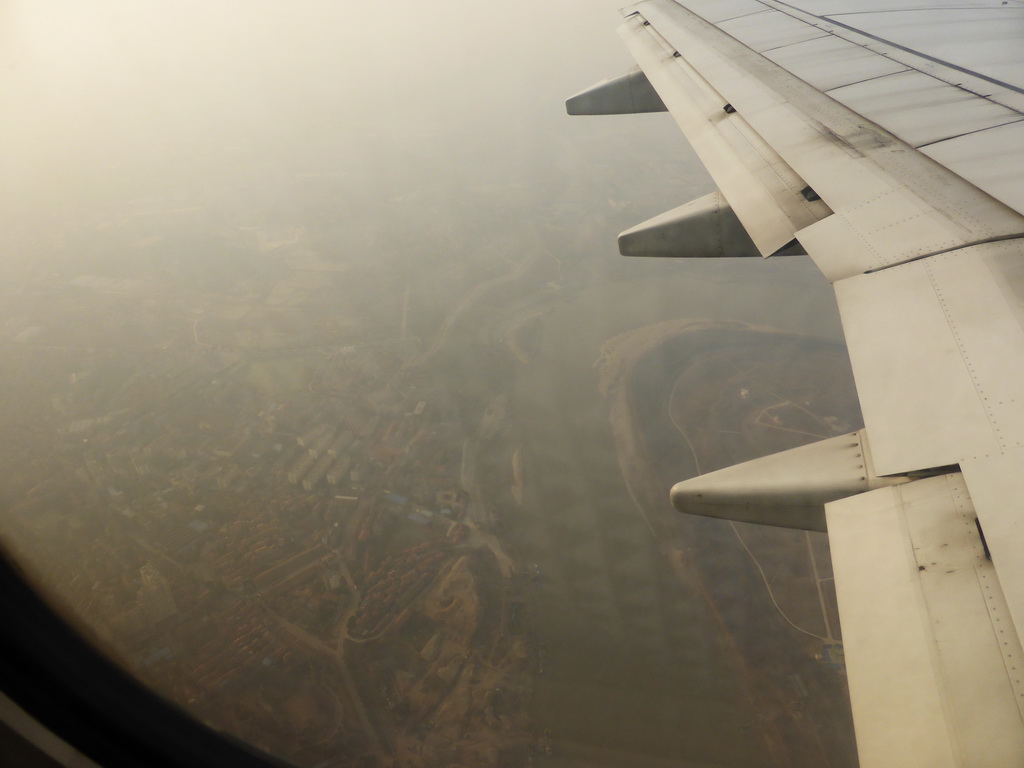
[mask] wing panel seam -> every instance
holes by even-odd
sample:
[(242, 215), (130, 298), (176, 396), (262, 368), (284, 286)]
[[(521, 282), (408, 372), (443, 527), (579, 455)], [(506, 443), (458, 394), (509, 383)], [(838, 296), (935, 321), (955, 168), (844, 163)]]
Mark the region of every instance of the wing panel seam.
[(741, 14), (723, 19), (712, 23), (719, 24), (726, 23), (738, 19), (745, 18), (766, 13), (769, 13), (775, 9), (768, 7), (766, 7), (758, 11), (753, 11), (749, 13)]
[(1020, 239), (1024, 239), (1024, 234), (1015, 234), (981, 239), (962, 244), (946, 249), (942, 249), (871, 269), (866, 271), (862, 274), (873, 274), (927, 259), (986, 244), (1003, 242)]
[[(1022, 722), (1024, 722), (1024, 685), (1019, 667), (1024, 662), (1019, 637), (1013, 623), (997, 574), (993, 590), (991, 574), (993, 567), (987, 558), (976, 530), (977, 513), (964, 480), (957, 483), (952, 495), (957, 513), (963, 522), (965, 537), (975, 553), (975, 571), (980, 589), (985, 597), (985, 603), (1011, 688)], [(1009, 618), (1009, 627), (1012, 637), (1007, 637), (1007, 630), (1003, 626), (1005, 618)]]
[(1019, 118), (1002, 123), (970, 131), (966, 131), (962, 133), (940, 139), (938, 139), (914, 146), (916, 149), (920, 149), (933, 146), (947, 141), (951, 141), (962, 137), (971, 135), (1022, 122), (1024, 122), (1024, 115)]
[[(918, 578), (914, 578), (912, 588), (917, 598), (920, 613), (917, 616), (925, 621), (925, 625), (931, 632), (931, 642), (927, 643), (926, 650), (935, 685), (939, 692), (938, 706), (942, 711), (942, 722), (950, 749), (956, 751), (960, 756), (962, 762), (963, 751), (959, 734), (954, 726), (955, 716), (950, 700), (948, 679), (943, 672), (945, 668), (938, 645), (934, 639), (935, 618), (920, 577), (918, 568), (912, 569), (918, 573)], [(893, 490), (898, 501), (896, 518), (902, 533), (908, 568), (912, 565), (920, 566), (907, 512), (909, 505), (905, 490), (901, 485), (893, 486)], [(947, 488), (949, 480), (947, 475), (946, 482)]]
[(945, 296), (935, 273), (935, 261), (924, 261), (923, 265), (951, 334), (966, 369), (990, 427), (996, 440), (1003, 451), (1007, 450), (1007, 445), (992, 411), (982, 383), (978, 380), (974, 365), (964, 344), (958, 327), (949, 310)]
[[(759, 51), (757, 51), (763, 55), (775, 51), (781, 50), (813, 41), (837, 36), (826, 30), (822, 30), (822, 34), (817, 36), (793, 42), (781, 44), (777, 46)], [(740, 42), (744, 41), (738, 40)]]

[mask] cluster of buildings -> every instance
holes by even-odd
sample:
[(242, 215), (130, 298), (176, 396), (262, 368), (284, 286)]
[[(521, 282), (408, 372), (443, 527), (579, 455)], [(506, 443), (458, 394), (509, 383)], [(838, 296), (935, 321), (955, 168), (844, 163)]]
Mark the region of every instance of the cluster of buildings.
[(362, 447), (361, 439), (373, 434), (379, 422), (379, 415), (348, 414), (336, 423), (321, 423), (313, 425), (296, 438), (296, 444), (303, 450), (287, 469), (287, 479), (293, 484), (301, 484), (306, 491), (314, 491), (324, 480), (332, 486), (353, 481), (352, 472), (355, 469), (355, 483), (360, 479), (358, 470), (354, 468), (352, 454)]
[[(231, 602), (230, 607), (217, 613), (218, 632), (193, 632), (192, 643), (187, 652), (187, 674), (182, 675), (180, 666), (175, 666), (174, 671), (179, 673), (172, 682), (183, 689), (186, 700), (192, 703), (210, 693), (229, 694), (233, 688), (245, 684), (268, 668), (289, 665), (301, 659), (297, 652), (269, 625), (262, 611), (256, 603), (240, 600)], [(224, 641), (226, 637), (232, 638), (228, 645)]]
[(237, 520), (227, 524), (218, 534), (205, 553), (215, 575), (226, 587), (239, 591), (244, 591), (277, 563), (291, 555), (296, 550), (296, 543), (267, 518), (271, 517), (268, 513), (249, 520)]
[[(273, 699), (290, 695), (290, 707), (300, 708), (302, 681), (314, 668), (340, 675), (333, 651), (348, 636), (363, 655), (386, 652), (388, 645), (365, 642), (407, 625), (435, 637), (436, 652), (418, 660), (455, 674), (471, 640), (452, 636), (421, 609), (456, 559), (465, 567), (472, 521), (463, 519), (469, 499), (460, 479), (464, 430), (457, 414), (442, 412), (429, 375), (399, 373), (400, 365), (370, 345), (342, 349), (320, 367), (321, 349), (275, 356), (212, 348), (213, 324), (209, 322), (186, 359), (173, 348), (129, 358), (117, 354), (71, 371), (64, 391), (51, 399), (47, 426), (34, 430), (48, 435), (52, 450), (32, 450), (38, 464), (29, 468), (15, 518), (46, 555), (46, 583), (95, 629), (136, 673), (170, 697), (220, 717), (222, 711), (259, 711), (250, 722), (287, 721), (288, 713)], [(267, 368), (304, 365), (305, 386), (275, 388), (261, 379)], [(351, 713), (351, 688), (317, 673), (317, 693)], [(315, 740), (360, 740), (358, 724), (334, 721)], [(358, 687), (378, 688), (377, 666), (353, 668)], [(464, 622), (476, 622), (475, 602), (467, 601)], [(256, 705), (265, 688), (275, 693)]]
[(444, 540), (434, 540), (421, 543), (385, 560), (383, 564), (367, 576), (364, 583), (365, 587), (359, 609), (353, 617), (349, 630), (353, 637), (368, 638), (376, 635), (399, 619), (404, 608), (433, 581), (440, 566), (448, 556), (449, 548)]

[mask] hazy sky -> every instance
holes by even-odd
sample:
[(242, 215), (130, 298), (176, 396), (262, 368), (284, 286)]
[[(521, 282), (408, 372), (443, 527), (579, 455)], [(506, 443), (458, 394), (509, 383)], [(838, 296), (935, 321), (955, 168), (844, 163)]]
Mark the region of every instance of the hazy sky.
[(64, 2), (8, 2), (0, 13), (0, 83), (5, 97), (4, 176), (22, 186), (17, 197), (24, 202), (27, 186), (54, 194), (56, 185), (102, 191), (118, 180), (143, 188), (161, 171), (192, 175), (258, 162), (314, 165), (314, 160), (363, 165), (388, 154), (454, 154), (466, 136), (504, 138), (512, 155), (524, 150), (510, 144), (519, 125), (549, 130), (566, 124), (560, 103), (577, 89), (626, 68), (631, 62), (614, 33), (618, 15), (610, 4), (581, 0), (487, 4), (462, 0), (435, 3), (275, 2)]
[[(615, 32), (620, 16), (615, 4), (598, 0), (528, 1), (496, 4), (457, 0), (365, 4), (342, 0), (182, 2), (107, 0), (85, 4), (67, 0), (14, 1), (0, 7), (0, 91), (3, 95), (0, 220), (14, 246), (0, 270), (14, 275), (44, 234), (104, 217), (169, 207), (203, 206), (253, 211), (252, 197), (288, 218), (285, 185), (300, 175), (328, 174), (345, 181), (337, 215), (385, 229), (398, 217), (408, 216), (413, 229), (429, 218), (445, 217), (450, 228), (469, 215), (468, 202), (514, 219), (563, 204), (610, 214), (602, 240), (614, 256), (616, 232), (711, 188), (707, 176), (667, 115), (569, 119), (564, 113), (563, 99), (594, 82), (622, 72), (633, 63)], [(638, 204), (638, 189), (656, 196), (637, 210), (608, 209), (610, 178), (625, 185), (614, 197)], [(638, 152), (645, 165), (632, 165)], [(405, 201), (411, 193), (429, 196)]]

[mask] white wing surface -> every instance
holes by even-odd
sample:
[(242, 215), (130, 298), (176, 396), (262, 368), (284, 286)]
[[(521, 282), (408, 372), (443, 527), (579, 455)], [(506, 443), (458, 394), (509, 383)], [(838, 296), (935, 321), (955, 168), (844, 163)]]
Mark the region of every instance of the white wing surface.
[[(685, 511), (794, 526), (792, 510), (774, 516), (764, 509), (786, 503), (778, 488), (798, 488), (811, 471), (836, 480), (830, 494), (814, 490), (823, 505), (833, 554), (861, 764), (867, 766), (1024, 766), (1024, 503), (1024, 4), (1016, 0), (646, 0), (625, 9), (621, 35), (653, 88), (708, 168), (725, 201), (762, 256), (802, 247), (834, 285), (866, 425), (845, 449), (835, 444), (759, 460), (755, 475), (742, 465), (676, 485), (672, 500)], [(688, 227), (701, 228), (692, 212), (671, 231), (684, 240)], [(643, 250), (644, 240), (631, 229), (631, 253)], [(842, 453), (844, 463), (823, 471), (821, 465)]]

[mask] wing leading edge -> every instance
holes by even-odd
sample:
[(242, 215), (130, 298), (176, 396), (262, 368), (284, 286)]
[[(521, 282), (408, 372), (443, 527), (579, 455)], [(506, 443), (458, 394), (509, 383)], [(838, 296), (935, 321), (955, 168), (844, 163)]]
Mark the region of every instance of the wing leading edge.
[[(863, 766), (1000, 766), (1024, 764), (1024, 667), (1019, 638), (1024, 635), (1024, 434), (1024, 254), (1024, 52), (1019, 43), (1024, 7), (997, 2), (792, 0), (645, 0), (624, 10), (620, 33), (653, 89), (696, 150), (758, 254), (806, 251), (835, 288), (865, 422), (856, 440), (811, 446), (676, 484), (672, 501), (685, 512), (814, 529), (826, 522), (835, 566), (860, 759)], [(657, 233), (661, 255), (677, 255), (665, 238), (687, 239), (693, 216)], [(699, 249), (687, 255), (718, 255)]]

